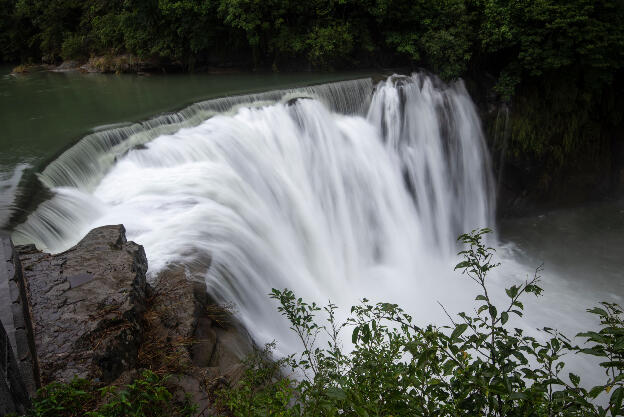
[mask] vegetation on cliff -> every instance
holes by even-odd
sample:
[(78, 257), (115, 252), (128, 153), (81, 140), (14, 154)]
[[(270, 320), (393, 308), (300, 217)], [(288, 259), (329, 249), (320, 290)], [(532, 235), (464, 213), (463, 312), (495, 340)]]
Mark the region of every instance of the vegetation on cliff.
[(110, 386), (101, 387), (87, 379), (76, 378), (68, 383), (62, 383), (54, 382), (40, 389), (33, 403), (33, 406), (24, 417), (121, 417), (125, 416), (142, 417), (190, 417), (196, 414), (196, 408), (187, 398), (182, 401), (176, 401), (166, 385), (167, 377), (161, 377), (151, 371), (145, 370), (132, 382), (122, 387)]
[[(588, 311), (600, 318), (600, 330), (578, 334), (586, 341), (581, 348), (555, 329), (542, 328), (542, 337), (532, 337), (513, 325), (515, 316), (522, 317), (524, 306), (521, 300), (527, 294), (540, 295), (538, 270), (533, 278), (506, 290), (508, 301), (504, 306), (494, 302), (487, 274), (498, 265), (493, 261), (493, 250), (485, 246), (483, 236), (486, 229), (461, 236), (468, 249), (462, 252), (464, 259), (456, 266), (479, 287), (474, 313), (461, 313), (446, 326), (416, 326), (411, 317), (397, 305), (385, 303), (372, 304), (366, 300), (352, 308), (350, 319), (340, 324), (335, 317), (336, 306), (330, 304), (322, 308), (298, 298), (289, 290), (274, 290), (271, 296), (280, 302), (279, 310), (287, 317), (302, 343), (302, 352), (282, 360), (282, 365), (290, 365), (302, 380), (284, 378), (277, 367), (262, 354), (252, 361), (245, 377), (237, 386), (222, 390), (218, 396), (226, 413), (235, 416), (533, 416), (624, 416), (624, 325), (622, 309), (618, 305), (605, 303)], [(581, 377), (566, 370), (564, 359), (574, 354), (597, 356), (605, 373), (604, 382), (590, 389), (582, 384)], [(349, 329), (355, 350), (348, 352), (341, 346), (340, 333)], [(324, 313), (326, 322), (318, 317)]]
[[(599, 318), (599, 329), (576, 335), (585, 342), (580, 346), (555, 329), (544, 327), (536, 338), (515, 327), (524, 313), (524, 296), (541, 294), (539, 268), (531, 279), (506, 289), (507, 301), (502, 304), (494, 302), (488, 275), (497, 265), (493, 250), (485, 245), (484, 236), (490, 230), (482, 229), (459, 237), (466, 249), (460, 253), (464, 258), (456, 267), (479, 288), (474, 313), (460, 313), (445, 326), (429, 325), (422, 327), (415, 324), (413, 318), (397, 305), (386, 303), (373, 304), (366, 300), (351, 309), (351, 316), (341, 324), (336, 317), (336, 306), (331, 303), (322, 308), (298, 298), (289, 290), (273, 290), (271, 297), (279, 302), (278, 310), (288, 319), (301, 344), (301, 352), (276, 361), (270, 356), (275, 343), (249, 356), (241, 379), (211, 384), (206, 394), (212, 401), (201, 413), (238, 417), (293, 416), (506, 416), (597, 416), (624, 416), (624, 312), (618, 304), (606, 303), (587, 311)], [(170, 393), (166, 379), (146, 369), (131, 383), (123, 387), (110, 386), (101, 388), (86, 380), (76, 378), (69, 384), (53, 383), (40, 390), (27, 417), (64, 416), (191, 416), (198, 412), (188, 398), (182, 400)], [(580, 376), (568, 371), (564, 361), (573, 355), (589, 355), (596, 358), (604, 372), (604, 381), (590, 389)], [(341, 341), (345, 331), (350, 331), (353, 350), (344, 348)]]

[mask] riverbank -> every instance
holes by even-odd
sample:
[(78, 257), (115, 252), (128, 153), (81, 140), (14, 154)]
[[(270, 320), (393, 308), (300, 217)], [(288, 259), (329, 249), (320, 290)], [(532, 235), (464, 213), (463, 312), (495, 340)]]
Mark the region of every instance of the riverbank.
[[(43, 71), (62, 72), (68, 72), (75, 71), (85, 73), (118, 74), (129, 74), (148, 75), (154, 73), (181, 73), (185, 71), (184, 66), (173, 63), (166, 64), (157, 60), (151, 59), (142, 59), (134, 55), (128, 54), (121, 55), (109, 55), (97, 56), (86, 59), (78, 60), (69, 60), (63, 61), (57, 65), (53, 64), (21, 64), (13, 68), (11, 73), (15, 75), (21, 75), (34, 73)], [(201, 68), (196, 72), (223, 73), (228, 73), (247, 72), (249, 69), (241, 69), (233, 68), (229, 69)]]

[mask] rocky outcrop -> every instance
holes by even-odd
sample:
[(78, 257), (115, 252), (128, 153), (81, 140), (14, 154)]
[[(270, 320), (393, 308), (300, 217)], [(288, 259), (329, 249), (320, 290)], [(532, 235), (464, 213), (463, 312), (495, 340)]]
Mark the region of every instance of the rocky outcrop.
[(0, 417), (8, 413), (23, 413), (30, 405), (30, 395), (27, 390), (16, 360), (11, 343), (2, 323), (0, 323)]
[(8, 336), (2, 323), (0, 323), (0, 417), (8, 413), (23, 413), (30, 405), (30, 396), (25, 385), (20, 371)]
[(198, 415), (211, 415), (211, 393), (223, 384), (234, 384), (244, 372), (242, 360), (253, 351), (253, 343), (247, 332), (238, 325), (228, 309), (215, 303), (208, 294), (205, 283), (192, 280), (184, 267), (173, 267), (159, 274), (151, 285), (146, 282), (147, 260), (142, 246), (126, 240), (124, 226), (118, 225), (101, 227), (93, 230), (73, 248), (56, 255), (40, 252), (32, 245), (17, 247), (28, 300), (27, 311), (31, 319), (36, 360), (43, 385), (55, 381), (68, 382), (76, 376), (91, 379), (103, 385), (112, 384), (118, 385), (131, 382), (141, 369), (150, 369), (159, 374), (173, 375), (167, 381), (176, 398), (182, 401), (187, 394), (199, 408)]
[(120, 225), (96, 228), (74, 247), (55, 256), (38, 251), (32, 246), (18, 247), (25, 278), (28, 287), (35, 345), (41, 378), (43, 384), (55, 381), (69, 381), (75, 376), (94, 379), (104, 382), (112, 382), (124, 371), (135, 366), (139, 347), (142, 341), (142, 316), (146, 309), (148, 287), (146, 281), (147, 262), (143, 248), (135, 243), (126, 241), (124, 228)]
[(178, 400), (182, 400), (186, 394), (190, 395), (193, 402), (199, 406), (199, 415), (211, 415), (210, 394), (214, 387), (224, 382), (234, 383), (241, 377), (243, 370), (242, 360), (253, 351), (253, 343), (247, 332), (234, 321), (228, 309), (213, 302), (207, 293), (205, 283), (191, 280), (182, 267), (175, 267), (161, 273), (155, 280), (154, 291), (146, 317), (146, 337), (139, 356), (141, 366), (159, 370), (164, 373), (175, 375), (169, 383)]

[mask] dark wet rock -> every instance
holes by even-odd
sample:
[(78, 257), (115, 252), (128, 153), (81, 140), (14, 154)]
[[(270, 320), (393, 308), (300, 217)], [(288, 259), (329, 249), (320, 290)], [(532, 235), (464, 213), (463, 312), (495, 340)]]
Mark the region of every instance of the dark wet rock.
[(296, 105), (299, 101), (304, 100), (310, 100), (313, 98), (311, 97), (307, 97), (304, 96), (300, 97), (295, 97), (288, 100), (286, 104), (288, 105), (286, 106), (291, 106)]
[(46, 64), (26, 64), (22, 65), (18, 65), (17, 67), (13, 68), (11, 73), (12, 75), (25, 74), (45, 71), (52, 70), (56, 67), (54, 65)]
[(9, 337), (5, 331), (3, 324), (0, 321), (0, 417), (8, 413), (24, 413), (30, 405), (30, 396), (21, 374), (18, 363), (14, 354)]
[(193, 280), (184, 267), (172, 267), (158, 274), (151, 286), (146, 282), (147, 262), (143, 248), (136, 243), (126, 241), (124, 226), (118, 225), (101, 227), (93, 230), (73, 248), (56, 255), (44, 253), (29, 245), (17, 248), (29, 301), (29, 311), (33, 324), (33, 338), (42, 384), (58, 381), (67, 382), (76, 376), (90, 379), (101, 385), (113, 384), (119, 386), (131, 383), (146, 368), (162, 375), (171, 375), (167, 383), (176, 400), (182, 401), (187, 394), (198, 407), (198, 416), (212, 415), (211, 400), (215, 388), (236, 384), (244, 372), (243, 360), (255, 350), (250, 336), (234, 319), (229, 309), (219, 305), (208, 295), (205, 282)]
[[(38, 369), (36, 362), (35, 348), (26, 287), (23, 277), (20, 261), (9, 236), (0, 234), (0, 319), (6, 332), (6, 344), (0, 343), (0, 362), (4, 361), (4, 372), (0, 372), (7, 377), (9, 390), (16, 394), (16, 404), (24, 403), (23, 399), (33, 395), (40, 384)], [(14, 364), (9, 359), (12, 355)]]
[(244, 369), (242, 362), (254, 349), (251, 338), (245, 330), (235, 322), (229, 310), (213, 302), (207, 292), (205, 283), (191, 280), (183, 267), (174, 267), (159, 274), (154, 283), (154, 290), (149, 309), (146, 314), (146, 324), (145, 343), (141, 346), (140, 365), (175, 375), (168, 382), (172, 391), (180, 399), (187, 393), (198, 406), (199, 415), (211, 415), (210, 393), (217, 381), (225, 381), (229, 384), (235, 384), (240, 378)]
[(101, 227), (93, 230), (74, 247), (63, 253), (52, 255), (35, 250), (32, 246), (18, 247), (29, 294), (35, 344), (42, 383), (46, 384), (53, 381), (69, 381), (75, 376), (95, 379), (105, 383), (113, 381), (123, 372), (135, 366), (142, 337), (142, 318), (145, 311), (149, 288), (146, 281), (147, 262), (143, 248), (135, 243), (126, 241), (125, 230), (122, 225)]

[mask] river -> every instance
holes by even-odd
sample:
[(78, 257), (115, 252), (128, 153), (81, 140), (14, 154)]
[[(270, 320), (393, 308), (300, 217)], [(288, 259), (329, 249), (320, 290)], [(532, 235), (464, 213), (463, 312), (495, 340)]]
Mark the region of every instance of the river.
[[(486, 225), (498, 230), (493, 242), (502, 265), (491, 278), (498, 297), (504, 287), (525, 279), (543, 262), (543, 284), (547, 292), (541, 300), (527, 302), (529, 313), (520, 325), (531, 331), (539, 325), (557, 327), (571, 334), (597, 324), (583, 310), (602, 300), (622, 303), (624, 295), (624, 203), (615, 201), (496, 222), (494, 190), (489, 158), (476, 110), (462, 83), (445, 85), (428, 76), (394, 77), (374, 87), (367, 74), (251, 74), (147, 76), (64, 73), (42, 73), (23, 76), (3, 75), (0, 79), (0, 112), (4, 130), (0, 155), (1, 216), (17, 218), (9, 223), (16, 243), (33, 243), (56, 252), (75, 244), (92, 226), (124, 222), (130, 238), (145, 246), (153, 275), (171, 264), (183, 264), (225, 302), (234, 302), (238, 315), (259, 342), (277, 339), (288, 352), (294, 341), (266, 295), (272, 287), (293, 289), (301, 296), (347, 306), (362, 297), (401, 303), (422, 322), (445, 320), (437, 300), (454, 312), (469, 309), (476, 290), (454, 271), (457, 234)], [(590, 363), (574, 364), (592, 379), (599, 377)], [(36, 171), (42, 187), (26, 184)], [(29, 193), (37, 192), (43, 204), (32, 204)]]

